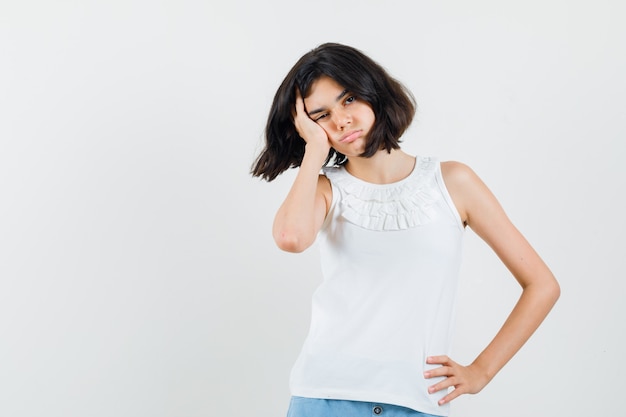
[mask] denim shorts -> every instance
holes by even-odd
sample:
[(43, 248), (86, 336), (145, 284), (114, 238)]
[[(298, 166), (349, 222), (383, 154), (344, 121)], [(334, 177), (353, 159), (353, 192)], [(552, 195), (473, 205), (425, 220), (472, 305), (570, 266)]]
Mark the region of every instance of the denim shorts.
[(293, 396), (291, 399), (288, 412), (286, 417), (441, 417), (436, 415), (422, 413), (408, 408), (389, 404), (355, 401), (322, 399)]

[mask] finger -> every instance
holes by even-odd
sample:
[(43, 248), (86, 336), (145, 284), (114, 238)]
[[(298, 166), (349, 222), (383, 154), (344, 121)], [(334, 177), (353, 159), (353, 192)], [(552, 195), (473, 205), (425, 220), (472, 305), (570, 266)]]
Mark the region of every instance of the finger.
[(439, 364), (446, 365), (452, 363), (452, 362), (448, 356), (444, 355), (441, 355), (437, 356), (431, 356), (427, 357), (426, 362), (426, 363), (431, 364)]
[(455, 386), (459, 383), (458, 382), (455, 377), (449, 377), (451, 378), (447, 378), (440, 382), (434, 385), (429, 387), (428, 390), (429, 394), (432, 394)]
[(299, 114), (303, 114), (305, 112), (303, 99), (299, 89), (297, 87), (296, 90), (296, 96), (295, 105), (296, 113), (294, 114), (294, 118), (298, 116)]
[(450, 402), (461, 395), (462, 393), (459, 389), (455, 389), (450, 392), (450, 393), (439, 400), (437, 404), (442, 405)]
[(445, 376), (449, 376), (454, 374), (453, 369), (452, 367), (446, 366), (441, 366), (436, 368), (435, 368), (424, 372), (424, 376), (426, 379)]

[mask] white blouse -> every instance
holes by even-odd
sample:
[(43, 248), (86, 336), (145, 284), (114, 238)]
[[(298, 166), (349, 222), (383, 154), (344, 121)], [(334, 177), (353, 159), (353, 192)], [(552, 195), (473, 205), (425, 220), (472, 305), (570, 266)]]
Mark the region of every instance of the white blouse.
[(428, 394), (427, 388), (438, 380), (424, 378), (423, 372), (434, 367), (426, 364), (427, 356), (449, 354), (452, 340), (454, 309), (461, 257), (464, 226), (442, 180), (440, 164), (435, 158), (417, 157), (415, 167), (407, 178), (391, 184), (371, 184), (352, 176), (342, 167), (325, 168), (324, 173), (331, 182), (333, 195), (330, 209), (317, 239), (321, 255), (323, 281), (313, 295), (311, 326), (302, 350), (292, 370), (290, 382), (291, 394), (295, 396), (388, 403), (438, 415), (448, 415), (448, 405), (440, 406), (436, 403), (445, 393)]

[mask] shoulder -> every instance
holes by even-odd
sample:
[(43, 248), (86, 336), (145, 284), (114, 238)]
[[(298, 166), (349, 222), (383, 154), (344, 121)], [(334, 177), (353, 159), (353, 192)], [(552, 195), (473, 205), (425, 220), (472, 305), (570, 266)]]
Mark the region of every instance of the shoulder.
[(318, 180), (318, 191), (320, 191), (324, 193), (332, 191), (331, 190), (331, 184), (330, 180), (326, 174), (327, 173), (323, 173), (319, 175)]
[(443, 161), (440, 163), (443, 179), (447, 182), (455, 183), (461, 181), (470, 181), (472, 176), (477, 176), (472, 169), (467, 165), (461, 162), (457, 161)]
[(318, 182), (318, 192), (322, 192), (327, 200), (330, 200), (332, 197), (332, 191), (334, 187), (342, 188), (341, 184), (349, 180), (349, 175), (347, 175), (346, 171), (344, 166), (326, 166), (322, 168), (322, 170)]
[(323, 200), (325, 209), (325, 213), (328, 213), (332, 200), (332, 190), (331, 183), (328, 177), (324, 174), (320, 174), (318, 178), (317, 189), (317, 196)]
[(441, 163), (441, 172), (446, 187), (464, 222), (468, 220), (472, 211), (486, 201), (494, 200), (493, 196), (487, 187), (473, 169), (461, 162), (457, 161), (445, 161)]
[(460, 191), (477, 187), (483, 187), (484, 184), (480, 178), (471, 167), (464, 163), (457, 161), (444, 161), (440, 163), (442, 176), (447, 187), (451, 189), (451, 191)]

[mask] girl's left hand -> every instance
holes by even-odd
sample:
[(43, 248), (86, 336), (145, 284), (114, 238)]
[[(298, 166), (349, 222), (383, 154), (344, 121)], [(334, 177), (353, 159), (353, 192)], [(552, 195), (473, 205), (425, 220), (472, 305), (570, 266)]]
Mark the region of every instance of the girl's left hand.
[(427, 379), (438, 377), (445, 377), (445, 379), (436, 384), (429, 387), (428, 392), (431, 394), (454, 386), (454, 389), (439, 401), (439, 406), (449, 402), (463, 394), (474, 394), (480, 392), (489, 381), (489, 378), (477, 369), (475, 365), (463, 366), (451, 360), (448, 356), (443, 355), (441, 356), (432, 356), (427, 358), (427, 364), (438, 364), (442, 366), (424, 372), (424, 377)]

